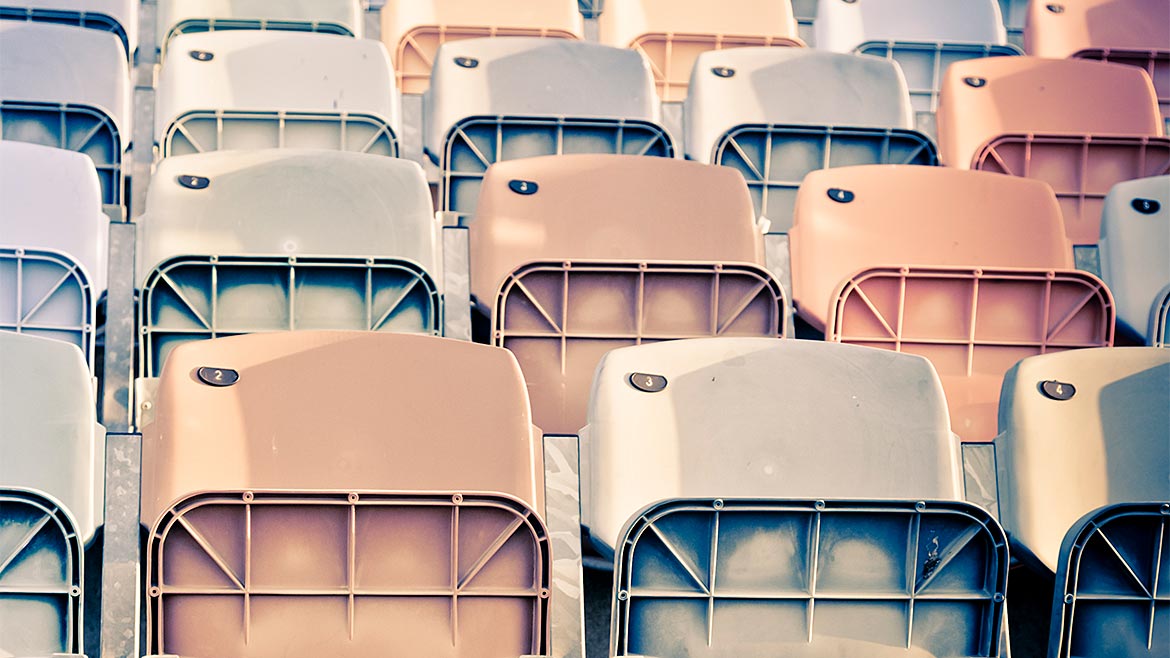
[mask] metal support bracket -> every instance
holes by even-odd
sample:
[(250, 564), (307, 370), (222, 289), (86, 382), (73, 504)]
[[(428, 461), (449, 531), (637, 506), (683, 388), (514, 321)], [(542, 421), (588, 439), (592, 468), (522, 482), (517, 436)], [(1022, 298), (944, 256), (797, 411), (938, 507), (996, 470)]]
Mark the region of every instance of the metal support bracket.
[(544, 435), (545, 490), (545, 519), (551, 541), (552, 556), (551, 645), (549, 652), (551, 658), (584, 658), (584, 591), (580, 529), (579, 450), (578, 437), (571, 435)]
[(140, 594), (141, 590), (139, 522), (141, 469), (141, 435), (126, 433), (109, 433), (106, 437), (104, 535), (102, 574), (101, 645), (100, 658), (136, 658), (139, 653)]
[(135, 333), (134, 281), (136, 226), (125, 222), (114, 222), (109, 227), (108, 289), (106, 300), (106, 317), (104, 343), (103, 396), (101, 403), (102, 422), (110, 432), (129, 432), (132, 421), (131, 407)]
[(966, 501), (978, 505), (986, 510), (998, 520), (999, 514), (997, 479), (997, 463), (994, 443), (961, 443), (964, 488)]
[(791, 258), (790, 251), (790, 239), (787, 233), (764, 233), (765, 266), (781, 284), (785, 298), (785, 314), (786, 326), (792, 331), (794, 327), (794, 305), (792, 297)]
[(472, 338), (470, 288), (469, 229), (462, 227), (451, 227), (443, 226), (442, 231), (443, 265), (443, 286), (444, 322), (443, 333), (445, 337), (468, 341)]

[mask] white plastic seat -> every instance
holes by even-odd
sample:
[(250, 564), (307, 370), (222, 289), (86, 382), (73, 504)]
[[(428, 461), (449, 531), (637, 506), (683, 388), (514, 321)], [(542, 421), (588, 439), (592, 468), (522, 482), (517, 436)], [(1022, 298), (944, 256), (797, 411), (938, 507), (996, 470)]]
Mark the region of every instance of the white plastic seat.
[(839, 52), (854, 52), (888, 58), (898, 62), (905, 74), (916, 111), (935, 112), (943, 73), (950, 64), (967, 59), (1022, 54), (1018, 47), (1008, 45), (998, 0), (864, 0), (857, 2), (842, 0), (829, 0), (820, 4), (816, 25), (818, 48)]
[(1013, 551), (1052, 572), (1057, 571), (1062, 541), (1071, 526), (1082, 516), (1102, 506), (1128, 502), (1170, 501), (1170, 441), (1170, 351), (1156, 348), (1102, 348), (1046, 354), (1023, 359), (1005, 375), (999, 408), (1000, 435), (995, 439), (998, 462), (1001, 520), (1020, 550)]
[(156, 376), (170, 350), (181, 342), (233, 334), (300, 329), (354, 329), (436, 334), (441, 328), (438, 228), (422, 169), (412, 161), (333, 151), (274, 149), (248, 152), (222, 152), (173, 157), (160, 162), (147, 197), (146, 213), (138, 223), (138, 279), (142, 287), (140, 363), (144, 376)]
[(138, 14), (138, 0), (5, 0), (0, 10), (0, 19), (12, 19), (65, 24), (112, 32), (119, 37), (128, 56), (132, 58), (137, 46)]
[(607, 0), (598, 24), (600, 42), (615, 47), (632, 49), (643, 55), (652, 67), (659, 96), (665, 101), (683, 101), (687, 93), (687, 81), (696, 58), (703, 51), (752, 46), (803, 47), (790, 0), (726, 0), (716, 3), (705, 0)]
[(1170, 284), (1170, 206), (1170, 175), (1124, 182), (1114, 186), (1106, 198), (1102, 218), (1100, 249), (1102, 278), (1113, 292), (1120, 322), (1132, 332), (1152, 342), (1156, 336), (1147, 333), (1152, 306), (1156, 306), (1159, 293)]
[(757, 214), (770, 219), (773, 232), (791, 229), (796, 193), (805, 175), (815, 169), (862, 164), (937, 164), (937, 151), (930, 139), (914, 130), (914, 116), (904, 77), (895, 63), (874, 58), (801, 49), (745, 48), (702, 53), (696, 61), (684, 110), (688, 158), (740, 169), (751, 189)]
[(113, 34), (79, 27), (35, 22), (0, 21), (0, 38), (4, 54), (0, 61), (0, 121), (3, 140), (23, 141), (73, 150), (89, 155), (98, 169), (105, 203), (120, 204), (122, 196), (122, 159), (130, 139), (130, 87), (126, 56), (120, 39)]
[(274, 30), (315, 32), (363, 37), (363, 19), (361, 2), (357, 0), (158, 0), (158, 21), (160, 50), (165, 54), (174, 36), (196, 32), (235, 30)]
[(163, 157), (216, 150), (288, 147), (335, 149), (397, 156), (400, 130), (399, 99), (393, 83), (389, 58), (380, 42), (326, 34), (243, 30), (237, 31), (193, 33), (177, 36), (159, 75), (155, 135)]
[(580, 39), (584, 37), (583, 19), (576, 0), (524, 0), (520, 2), (485, 2), (481, 0), (388, 0), (381, 9), (383, 42), (392, 54), (398, 85), (402, 93), (421, 94), (427, 90), (432, 67), (437, 58), (437, 51), (444, 43), (471, 38), (520, 36)]
[(1007, 555), (1005, 534), (985, 511), (963, 502), (958, 440), (949, 431), (945, 399), (937, 374), (925, 358), (891, 358), (877, 350), (813, 342), (718, 338), (645, 345), (609, 351), (597, 370), (587, 426), (582, 432), (589, 486), (583, 517), (602, 550), (617, 548), (613, 636), (615, 655), (693, 656), (854, 655), (860, 656), (993, 655), (1002, 624)]
[(105, 291), (107, 271), (107, 249), (109, 218), (103, 212), (98, 176), (91, 160), (75, 152), (19, 142), (0, 141), (0, 243), (5, 245), (57, 250), (70, 255), (83, 267), (98, 297)]
[(82, 652), (83, 547), (102, 523), (105, 430), (96, 421), (92, 377), (79, 349), (58, 341), (0, 331), (0, 653), (17, 656), (48, 655), (56, 652), (77, 653)]
[(608, 153), (675, 157), (675, 143), (659, 122), (659, 106), (648, 64), (632, 51), (571, 40), (516, 37), (475, 39), (452, 42), (441, 46), (432, 73), (431, 86), (424, 98), (424, 149), (441, 168), (440, 210), (455, 212), (464, 220), (473, 214), (483, 173), (495, 162), (535, 156), (575, 153)]

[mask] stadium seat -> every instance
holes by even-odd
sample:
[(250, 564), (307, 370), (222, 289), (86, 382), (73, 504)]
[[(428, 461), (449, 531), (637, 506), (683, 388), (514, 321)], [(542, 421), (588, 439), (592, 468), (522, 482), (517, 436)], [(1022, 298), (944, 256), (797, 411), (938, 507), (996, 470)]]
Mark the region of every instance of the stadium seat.
[(1110, 288), (1116, 301), (1119, 324), (1134, 334), (1151, 342), (1156, 337), (1147, 331), (1152, 308), (1156, 305), (1159, 293), (1170, 284), (1170, 201), (1170, 175), (1121, 183), (1116, 185), (1105, 199), (1100, 246), (1103, 279)]
[(1063, 536), (1082, 516), (1105, 505), (1129, 502), (1170, 501), (1170, 441), (1170, 350), (1140, 347), (1082, 350), (1035, 356), (1021, 361), (1005, 375), (999, 410), (1000, 436), (996, 437), (1002, 522), (1019, 548), (1013, 552), (1052, 572), (1058, 569)]
[(96, 421), (92, 377), (80, 351), (72, 345), (37, 337), (0, 332), (0, 559), (0, 654), (11, 656), (44, 656), (58, 653), (82, 653), (83, 549), (102, 522), (105, 430)]
[(602, 354), (617, 347), (680, 338), (708, 336), (785, 336), (785, 293), (763, 265), (762, 239), (742, 176), (730, 169), (668, 159), (605, 155), (575, 155), (527, 159), (494, 165), (487, 174), (471, 232), (471, 289), (481, 311), (492, 318), (492, 343), (513, 350), (524, 371), (537, 425), (550, 434), (573, 434), (583, 425), (593, 372)]
[(659, 96), (664, 101), (682, 101), (686, 98), (688, 82), (695, 60), (701, 52), (748, 46), (778, 46), (803, 47), (790, 0), (726, 0), (717, 4), (705, 0), (608, 0), (599, 19), (599, 39), (603, 44), (635, 50), (644, 56), (652, 69)]
[(479, 0), (388, 0), (382, 9), (382, 41), (392, 54), (398, 85), (402, 93), (421, 94), (429, 88), (432, 67), (437, 60), (439, 48), (446, 42), (483, 37), (519, 36), (579, 39), (583, 37), (583, 23), (576, 0), (526, 0), (522, 2), (496, 3)]
[(257, 149), (282, 147), (335, 149), (393, 156), (398, 154), (400, 103), (392, 82), (390, 60), (379, 42), (335, 35), (253, 31), (190, 33), (173, 39), (174, 54), (167, 58), (159, 73), (155, 137), (162, 157), (219, 150)]
[(945, 165), (963, 169), (974, 169), (1044, 180), (1054, 188), (1063, 210), (1066, 229), (1074, 245), (1096, 245), (1100, 236), (1100, 219), (1104, 196), (1116, 182), (1170, 173), (1170, 140), (1163, 136), (1162, 122), (1148, 74), (1133, 67), (1090, 61), (1015, 57), (973, 60), (956, 63), (947, 70), (938, 115), (940, 156)]
[(583, 517), (600, 552), (618, 551), (613, 654), (655, 656), (994, 655), (1007, 567), (1006, 537), (985, 511), (956, 502), (962, 498), (959, 445), (949, 429), (945, 399), (936, 372), (925, 358), (820, 342), (721, 338), (679, 341), (614, 350), (605, 355), (597, 371), (583, 441), (590, 484)]
[(1163, 118), (1170, 122), (1170, 28), (1170, 3), (1165, 0), (1070, 0), (1063, 3), (1034, 2), (1030, 4), (1024, 38), (1028, 54), (1043, 57), (1100, 60), (1136, 66), (1146, 70), (1153, 80)]
[(968, 59), (1021, 54), (1016, 47), (1007, 45), (1005, 32), (997, 0), (866, 0), (859, 2), (844, 0), (822, 2), (816, 24), (818, 47), (837, 52), (853, 52), (891, 59), (900, 65), (906, 77), (915, 110), (919, 112), (935, 112), (944, 72), (950, 64)]
[(442, 331), (438, 232), (424, 175), (416, 162), (334, 151), (284, 149), (246, 152), (221, 152), (168, 158), (159, 164), (148, 195), (145, 216), (138, 223), (138, 279), (141, 285), (139, 360), (142, 376), (156, 377), (171, 348), (186, 341), (243, 333), (313, 329), (347, 329), (435, 334)]
[(137, 46), (138, 0), (4, 0), (0, 10), (0, 20), (22, 20), (78, 26), (113, 33), (119, 38), (127, 55), (132, 58)]
[(303, 332), (234, 337), (185, 345), (174, 352), (164, 368), (150, 418), (143, 430), (142, 523), (150, 529), (147, 556), (148, 653), (227, 658), (319, 654), (344, 658), (413, 655), (447, 658), (543, 654), (548, 644), (550, 541), (543, 522), (543, 462), (539, 431), (532, 425), (520, 369), (506, 350), (441, 338), (357, 332)]
[(1005, 27), (1008, 42), (1022, 50), (1024, 45), (1024, 32), (1029, 2), (1028, 0), (999, 0), (1001, 15)]
[(1158, 502), (1126, 503), (1108, 506), (1086, 514), (1065, 536), (1058, 566), (1048, 655), (1057, 658), (1073, 658), (1077, 656), (1162, 656), (1170, 644), (1170, 609), (1165, 605), (1166, 587), (1164, 577), (1168, 564), (1167, 552), (1166, 519), (1170, 511), (1170, 496)]
[(431, 86), (425, 97), (424, 148), (440, 169), (440, 209), (454, 213), (464, 224), (472, 218), (485, 170), (495, 162), (536, 156), (573, 153), (610, 153), (675, 157), (674, 139), (659, 124), (659, 108), (650, 73), (641, 57), (630, 51), (577, 41), (517, 37), (465, 40), (440, 47), (432, 74)]
[(92, 366), (95, 346), (96, 304), (106, 288), (108, 217), (103, 213), (97, 173), (90, 158), (71, 151), (18, 142), (0, 141), (0, 283), (0, 330), (60, 339), (77, 345)]
[(173, 38), (183, 34), (216, 31), (241, 30), (273, 30), (323, 33), (359, 37), (363, 35), (362, 5), (360, 0), (158, 0), (158, 20), (160, 49), (164, 56)]
[(864, 166), (815, 171), (806, 178), (798, 195), (795, 227), (791, 233), (794, 298), (802, 317), (831, 340), (904, 351), (929, 357), (941, 376), (950, 407), (952, 429), (967, 442), (988, 441), (996, 435), (995, 412), (1003, 373), (1022, 357), (1047, 351), (1113, 344), (1113, 304), (1108, 289), (1096, 277), (1075, 270), (1056, 199), (1047, 184), (1003, 176), (935, 167)]
[(127, 60), (120, 40), (114, 34), (72, 26), (33, 22), (0, 21), (0, 39), (5, 53), (0, 60), (0, 136), (4, 140), (28, 142), (77, 151), (89, 155), (100, 173), (103, 203), (119, 205), (122, 198), (122, 160), (130, 138), (130, 86)]
[(770, 220), (772, 231), (784, 232), (791, 228), (793, 207), (800, 182), (809, 171), (828, 167), (867, 164), (937, 164), (937, 152), (930, 139), (913, 130), (914, 120), (904, 78), (895, 63), (874, 58), (801, 49), (745, 48), (702, 53), (697, 59), (684, 109), (688, 158), (737, 168), (748, 182), (757, 214)]

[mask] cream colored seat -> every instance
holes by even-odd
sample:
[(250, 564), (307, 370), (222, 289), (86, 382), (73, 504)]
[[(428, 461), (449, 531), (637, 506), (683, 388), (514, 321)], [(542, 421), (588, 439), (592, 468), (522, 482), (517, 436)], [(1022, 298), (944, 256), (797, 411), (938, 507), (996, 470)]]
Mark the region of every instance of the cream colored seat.
[(4, 5), (0, 9), (0, 20), (22, 20), (73, 25), (113, 33), (122, 41), (124, 51), (131, 59), (137, 47), (138, 19), (138, 0), (4, 0)]
[(165, 56), (173, 38), (183, 34), (216, 31), (243, 30), (271, 30), (321, 33), (363, 37), (362, 3), (358, 0), (158, 0), (158, 30), (160, 50)]

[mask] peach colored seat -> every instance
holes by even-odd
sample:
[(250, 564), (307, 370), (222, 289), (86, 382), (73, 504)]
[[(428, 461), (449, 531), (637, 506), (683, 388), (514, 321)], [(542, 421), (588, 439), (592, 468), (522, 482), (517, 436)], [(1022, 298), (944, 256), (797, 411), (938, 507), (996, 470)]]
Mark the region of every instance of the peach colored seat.
[(417, 94), (425, 92), (429, 86), (430, 71), (439, 47), (446, 42), (479, 37), (524, 36), (578, 39), (583, 37), (583, 22), (576, 0), (527, 0), (503, 3), (480, 0), (388, 0), (382, 9), (382, 39), (394, 62), (398, 86), (402, 93)]
[(1145, 70), (1152, 78), (1164, 119), (1170, 120), (1170, 3), (1165, 0), (1065, 0), (1059, 3), (1033, 2), (1029, 5), (1024, 40), (1027, 54), (1043, 57), (1100, 60), (1137, 66)]
[(793, 297), (802, 316), (815, 327), (825, 329), (826, 339), (916, 353), (930, 358), (942, 378), (952, 416), (952, 429), (966, 441), (987, 441), (995, 435), (995, 412), (1002, 374), (1022, 357), (1047, 351), (1112, 344), (1113, 300), (1104, 285), (1092, 275), (1072, 271), (1073, 263), (1056, 198), (1045, 183), (985, 173), (939, 168), (896, 166), (864, 166), (817, 171), (806, 177), (798, 197), (792, 240)]
[(748, 46), (780, 46), (803, 47), (790, 0), (726, 0), (716, 3), (705, 0), (607, 0), (599, 21), (599, 38), (602, 43), (623, 48), (630, 48), (643, 54), (652, 66), (660, 98), (665, 101), (683, 101), (687, 95), (688, 83), (695, 60), (701, 52)]
[(784, 336), (784, 291), (763, 266), (762, 242), (745, 182), (736, 170), (670, 159), (607, 155), (575, 155), (526, 159), (496, 164), (487, 172), (471, 232), (472, 271), (471, 288), (481, 310), (491, 309), (494, 344), (513, 349), (526, 375), (536, 423), (548, 433), (574, 433), (583, 426), (593, 372), (602, 354), (616, 347), (680, 338), (726, 335)]
[(1061, 60), (1027, 57), (973, 59), (950, 66), (945, 77), (937, 120), (941, 160), (950, 167), (982, 170), (1042, 180), (1052, 185), (1061, 201), (1067, 233), (1075, 245), (1092, 245), (1098, 242), (1103, 201), (1110, 188), (1118, 182), (1168, 173), (1170, 166), (1170, 141), (1165, 136), (1149, 75), (1134, 67), (1080, 60)]
[(531, 425), (522, 375), (513, 356), (505, 350), (440, 338), (351, 332), (303, 332), (244, 336), (194, 343), (176, 349), (164, 368), (154, 406), (155, 417), (143, 427), (142, 521), (151, 531), (147, 563), (149, 652), (227, 658), (303, 655), (306, 647), (327, 656), (420, 655), (442, 657), (539, 655), (546, 646), (549, 554), (546, 532), (537, 511), (543, 509), (543, 464), (539, 430)]

